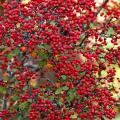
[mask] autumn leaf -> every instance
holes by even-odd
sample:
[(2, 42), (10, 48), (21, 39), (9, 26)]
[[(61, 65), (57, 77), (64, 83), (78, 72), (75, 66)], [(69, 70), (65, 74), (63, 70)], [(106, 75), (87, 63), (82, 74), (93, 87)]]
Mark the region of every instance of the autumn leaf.
[(0, 56), (1, 56), (11, 51), (11, 48), (7, 48), (9, 47), (6, 48), (0, 52)]
[(30, 53), (33, 58), (35, 58), (37, 56), (37, 52), (33, 51)]
[(3, 76), (4, 81), (8, 81), (9, 77), (9, 74), (6, 72), (4, 72), (2, 76)]
[(36, 79), (31, 79), (29, 82), (30, 86), (35, 87), (39, 84), (38, 83)]
[(116, 105), (113, 109), (114, 112), (118, 113), (120, 110), (120, 108), (117, 106)]
[(61, 84), (60, 85), (60, 81), (57, 81), (55, 86), (58, 88), (59, 88)]
[(49, 71), (53, 70), (53, 65), (51, 63), (47, 63), (45, 66), (45, 68)]
[(56, 54), (54, 58), (57, 60), (59, 60), (61, 55), (59, 54), (57, 54), (57, 56)]

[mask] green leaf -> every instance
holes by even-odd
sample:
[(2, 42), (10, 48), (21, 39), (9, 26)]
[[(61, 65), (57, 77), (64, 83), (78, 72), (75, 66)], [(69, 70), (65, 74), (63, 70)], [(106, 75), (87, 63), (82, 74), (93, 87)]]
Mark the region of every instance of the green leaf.
[(110, 27), (107, 32), (106, 34), (109, 35), (114, 35), (115, 32), (113, 28), (111, 27)]
[(79, 42), (81, 42), (81, 40), (85, 38), (86, 34), (84, 33), (82, 34), (80, 34), (80, 38)]
[(98, 23), (90, 23), (91, 28), (96, 28), (97, 24)]
[(74, 87), (72, 90), (71, 88), (68, 92), (68, 96), (66, 98), (67, 101), (69, 102), (73, 100), (75, 98), (79, 98), (79, 97), (76, 93), (76, 89)]
[(29, 105), (29, 103), (27, 102), (23, 102), (20, 104), (20, 108), (24, 109), (28, 107)]
[(21, 115), (18, 115), (18, 116), (17, 120), (19, 120), (23, 119)]
[(83, 120), (81, 118), (77, 118), (77, 120)]
[(6, 94), (7, 90), (5, 87), (1, 86), (0, 87), (0, 93)]
[(50, 100), (54, 100), (55, 96), (50, 96), (49, 98)]
[(17, 47), (16, 49), (12, 51), (12, 52), (7, 55), (9, 59), (10, 59), (19, 54), (20, 51)]
[(68, 92), (68, 94), (74, 94), (76, 92), (76, 88), (72, 88), (74, 89), (70, 89)]
[(79, 99), (80, 97), (79, 93), (78, 95), (77, 93), (75, 96), (76, 99)]
[(61, 75), (61, 78), (65, 80), (67, 77), (66, 75)]
[(1, 4), (0, 6), (0, 10), (4, 10), (4, 8)]
[(45, 43), (37, 45), (41, 48), (47, 48), (48, 46), (48, 44)]
[(41, 14), (39, 13), (37, 13), (37, 16), (41, 16)]
[(115, 46), (110, 42), (108, 43), (107, 44), (106, 48), (113, 48)]
[(57, 104), (61, 106), (63, 104), (62, 100), (59, 99), (57, 102)]
[(72, 95), (67, 96), (66, 99), (68, 102), (72, 101), (75, 97), (75, 95), (74, 95), (70, 94)]
[(71, 118), (73, 119), (78, 117), (78, 114), (75, 114), (71, 115)]
[(52, 25), (56, 25), (56, 22), (55, 21), (51, 21), (51, 23)]
[(6, 81), (10, 80), (9, 79), (9, 77), (7, 76), (3, 76), (3, 80)]
[(11, 99), (11, 101), (15, 101), (20, 99), (20, 97), (18, 96), (13, 96)]
[(62, 87), (61, 87), (57, 89), (55, 93), (55, 94), (59, 94), (63, 91)]
[(0, 50), (5, 49), (5, 47), (6, 46), (2, 45), (0, 46)]
[(47, 61), (45, 60), (41, 60), (43, 61), (38, 61), (37, 64), (41, 67), (46, 65), (47, 63)]
[(19, 83), (18, 82), (17, 78), (14, 76), (12, 79), (12, 80), (14, 83), (15, 84)]
[(48, 58), (48, 53), (46, 51), (42, 50), (38, 52), (39, 57), (44, 59)]
[(68, 86), (64, 86), (59, 88), (58, 88), (55, 93), (56, 94), (60, 94), (62, 91), (66, 91), (70, 88)]
[(69, 89), (69, 87), (68, 86), (64, 86), (63, 85), (62, 90), (66, 90), (65, 91)]
[(107, 74), (108, 73), (104, 70), (101, 71), (101, 76), (106, 76)]

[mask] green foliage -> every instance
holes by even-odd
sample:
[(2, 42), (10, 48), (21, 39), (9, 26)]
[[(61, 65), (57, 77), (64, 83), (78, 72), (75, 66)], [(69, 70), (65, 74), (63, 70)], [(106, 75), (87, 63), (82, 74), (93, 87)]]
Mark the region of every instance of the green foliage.
[(61, 75), (61, 77), (64, 81), (65, 80), (67, 79), (67, 75)]
[(56, 25), (56, 22), (55, 21), (51, 21), (51, 23), (52, 25)]
[(41, 67), (45, 66), (47, 63), (47, 61), (45, 60), (41, 60), (43, 61), (38, 61), (37, 64)]
[(44, 50), (42, 48), (42, 50), (38, 52), (39, 57), (43, 59), (47, 59), (48, 57), (48, 53)]
[(13, 57), (18, 55), (20, 52), (20, 51), (17, 47), (16, 49), (12, 51), (8, 54), (7, 55), (8, 59), (12, 59)]
[(4, 10), (3, 6), (1, 4), (0, 6), (0, 10)]
[(57, 103), (60, 107), (63, 103), (63, 102), (60, 98), (58, 101), (57, 99)]
[(27, 102), (23, 102), (20, 104), (20, 108), (23, 109), (28, 108), (29, 107), (29, 103)]
[(11, 101), (16, 101), (20, 99), (20, 97), (16, 95), (17, 96), (13, 96), (11, 99)]
[(74, 119), (78, 117), (78, 114), (75, 114), (71, 115), (71, 118)]
[(0, 93), (6, 94), (7, 90), (5, 87), (1, 86), (0, 87)]
[(90, 23), (90, 27), (92, 28), (96, 28), (97, 27), (97, 23), (93, 22), (95, 23)]
[(69, 92), (68, 90), (66, 100), (69, 102), (75, 99), (75, 98), (78, 99), (79, 97), (78, 93), (77, 95), (76, 92), (76, 88), (72, 88), (74, 89), (69, 89)]
[(116, 34), (115, 33), (114, 29), (111, 27), (110, 27), (107, 32), (106, 34), (111, 36), (112, 35)]
[(63, 91), (66, 91), (70, 88), (67, 86), (63, 86), (59, 88), (58, 88), (55, 93), (55, 94), (59, 94)]

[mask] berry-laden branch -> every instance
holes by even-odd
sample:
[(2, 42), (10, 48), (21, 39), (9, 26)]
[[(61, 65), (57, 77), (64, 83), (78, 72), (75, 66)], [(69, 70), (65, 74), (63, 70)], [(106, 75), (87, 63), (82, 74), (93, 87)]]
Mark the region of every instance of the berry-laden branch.
[[(102, 5), (101, 5), (97, 11), (94, 15), (97, 16), (101, 11), (107, 4), (109, 1), (110, 0), (105, 0)], [(86, 33), (85, 37), (81, 40), (80, 44), (75, 45), (81, 47), (84, 42), (89, 36), (90, 35)], [(89, 29), (90, 29), (90, 24), (85, 28), (87, 29), (84, 29), (84, 32)], [(112, 20), (110, 18), (110, 21), (108, 23)], [(105, 32), (101, 32), (101, 34), (103, 33)], [(92, 21), (90, 21), (91, 24)]]
[[(4, 73), (3, 77), (0, 82), (0, 98), (2, 102), (0, 105), (4, 107), (0, 110), (0, 118), (6, 120), (22, 120), (26, 119), (33, 120), (63, 120), (86, 119), (94, 120), (107, 118), (110, 119), (114, 118), (116, 114), (114, 108), (119, 98), (115, 98), (113, 95), (114, 91), (117, 95), (120, 92), (116, 90), (113, 91), (113, 83), (116, 76), (116, 66), (120, 65), (120, 58), (119, 35), (118, 33), (119, 27), (114, 25), (111, 21), (115, 20), (120, 17), (120, 12), (115, 8), (111, 8), (107, 3), (110, 1), (106, 0), (98, 9), (94, 0), (57, 0), (31, 0), (29, 3), (25, 4), (16, 1), (5, 1), (3, 5), (3, 12), (0, 18), (0, 67), (1, 73)], [(101, 24), (97, 19), (99, 15), (105, 17)], [(117, 78), (117, 79), (119, 83), (119, 78)], [(114, 47), (110, 47), (114, 45)]]

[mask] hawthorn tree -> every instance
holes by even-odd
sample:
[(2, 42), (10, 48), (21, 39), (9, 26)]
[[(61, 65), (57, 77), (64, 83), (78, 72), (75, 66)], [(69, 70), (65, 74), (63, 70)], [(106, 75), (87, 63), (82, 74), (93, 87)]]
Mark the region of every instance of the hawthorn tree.
[[(34, 0), (26, 4), (13, 0), (11, 1), (7, 1), (3, 3), (3, 10), (0, 19), (0, 92), (0, 120), (99, 120), (99, 119), (103, 120), (106, 118), (111, 119), (115, 117), (114, 107), (119, 100), (119, 99), (114, 98), (111, 89), (112, 83), (113, 83), (116, 71), (112, 65), (116, 64), (120, 66), (120, 45), (119, 47), (120, 33), (119, 29), (120, 27), (120, 13), (119, 4), (113, 1), (114, 7), (109, 7), (109, 0), (105, 0), (99, 7), (96, 6), (96, 2), (93, 0)], [(104, 16), (104, 22), (98, 22), (98, 16)], [(101, 73), (106, 72), (104, 76)], [(120, 82), (119, 78), (116, 79)]]

